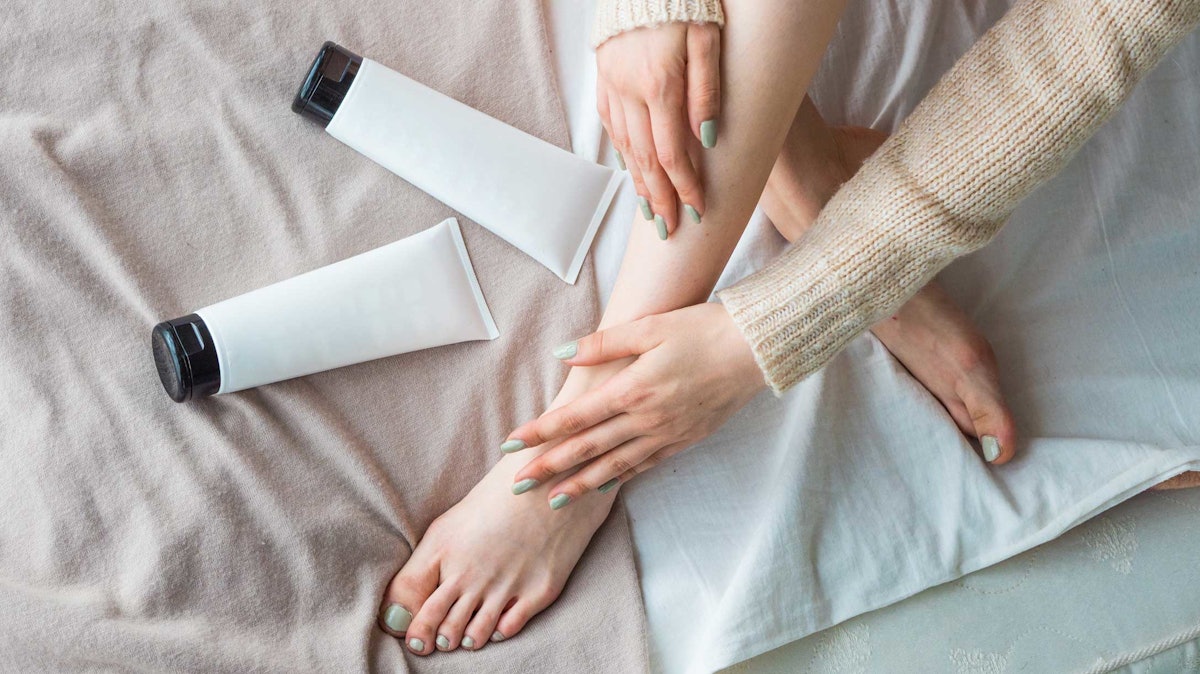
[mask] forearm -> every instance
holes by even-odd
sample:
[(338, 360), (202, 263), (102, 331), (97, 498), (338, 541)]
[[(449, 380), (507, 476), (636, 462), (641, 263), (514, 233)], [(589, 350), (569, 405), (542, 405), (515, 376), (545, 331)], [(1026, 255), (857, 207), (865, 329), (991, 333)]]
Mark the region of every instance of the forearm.
[(1137, 81), (1200, 20), (1200, 0), (1029, 0), (1015, 7), (949, 72), (898, 131), (833, 198), (803, 242), (766, 269), (721, 293), (721, 298), (752, 347), (769, 383), (778, 391), (789, 387), (829, 361), (848, 341), (894, 312), (951, 260), (987, 244), (1022, 198), (1058, 171), (1128, 95)]
[(625, 257), (601, 325), (605, 327), (706, 301), (757, 203), (780, 147), (837, 22), (845, 0), (823, 0), (798, 3), (787, 0), (725, 0), (728, 23), (723, 34), (722, 65), (723, 99), (721, 141), (717, 147), (704, 151), (701, 166), (708, 202), (702, 224), (685, 221), (667, 241), (660, 241), (652, 224), (635, 215)]

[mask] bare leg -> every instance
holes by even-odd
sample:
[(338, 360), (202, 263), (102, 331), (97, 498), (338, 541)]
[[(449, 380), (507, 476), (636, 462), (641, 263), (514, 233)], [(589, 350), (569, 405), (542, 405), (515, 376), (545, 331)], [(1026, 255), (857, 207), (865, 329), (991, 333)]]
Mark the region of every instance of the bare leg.
[[(706, 301), (755, 206), (842, 9), (844, 0), (725, 0), (727, 24), (723, 37), (723, 99), (721, 143), (702, 154), (708, 199), (703, 225), (682, 224), (668, 241), (660, 241), (652, 225), (635, 216), (628, 248), (602, 327)], [(462, 501), (435, 521), (387, 590), (381, 623), (394, 634), (406, 636), (410, 651), (423, 654), (439, 649), (480, 648), (491, 638), (511, 638), (535, 615), (555, 600), (592, 536), (610, 510), (615, 494), (590, 494), (563, 511), (550, 511), (546, 502), (547, 484), (518, 497), (510, 493), (514, 473), (545, 448), (533, 448), (504, 457)], [(554, 405), (562, 405), (607, 379), (620, 363), (572, 370)], [(406, 625), (406, 609), (416, 616)]]
[[(943, 405), (963, 432), (976, 438), (997, 437), (1001, 453), (998, 462), (1005, 462), (1014, 453), (1015, 425), (1000, 390), (998, 369), (991, 347), (975, 325), (936, 283), (930, 283), (891, 317), (873, 326), (872, 332)], [(857, 127), (829, 127), (807, 97), (796, 117), (770, 177), (762, 200), (764, 211), (788, 241), (800, 240), (831, 196), (887, 138), (885, 133)]]

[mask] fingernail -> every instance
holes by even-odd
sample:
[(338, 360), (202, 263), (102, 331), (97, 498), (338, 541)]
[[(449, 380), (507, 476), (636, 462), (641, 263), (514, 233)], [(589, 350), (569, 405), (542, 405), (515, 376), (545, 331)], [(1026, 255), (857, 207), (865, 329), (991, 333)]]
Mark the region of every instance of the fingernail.
[(701, 217), (697, 210), (693, 206), (685, 204), (684, 208), (686, 212), (693, 221), (698, 224), (701, 222)]
[(539, 485), (539, 481), (530, 478), (528, 479), (524, 479), (514, 484), (512, 488), (512, 493), (515, 495), (519, 495), (527, 492), (533, 489)]
[(599, 487), (597, 491), (602, 494), (605, 494), (614, 489), (619, 483), (619, 477), (614, 477)]
[(716, 146), (717, 140), (717, 124), (716, 120), (708, 120), (701, 123), (700, 127), (701, 137), (701, 141), (704, 148), (710, 149)]
[(667, 227), (665, 221), (661, 215), (656, 215), (654, 219), (660, 240), (666, 240), (668, 237)]
[(572, 358), (577, 355), (578, 347), (578, 342), (576, 341), (566, 343), (562, 344), (555, 348), (552, 353), (555, 358), (562, 360)]
[(469, 636), (464, 636), (461, 642), (462, 647), (468, 649), (473, 649), (475, 645), (473, 638)]
[(618, 165), (622, 171), (627, 170), (627, 167), (620, 152), (615, 152)]
[(567, 494), (558, 494), (551, 499), (549, 503), (552, 510), (557, 510), (563, 508), (571, 502), (571, 496)]
[(439, 650), (448, 650), (450, 647), (450, 642), (448, 638), (444, 636), (439, 634), (436, 639), (435, 642)]
[(525, 449), (527, 446), (525, 442), (519, 439), (511, 439), (501, 443), (500, 450), (504, 453), (513, 453)]
[(996, 436), (986, 435), (981, 437), (981, 443), (984, 457), (986, 461), (990, 463), (996, 460), (1000, 455), (1000, 447)]
[(491, 642), (500, 642), (504, 640), (505, 636), (498, 631), (495, 631), (491, 637)]
[(409, 640), (408, 644), (411, 650), (415, 652), (423, 652), (425, 645), (421, 639), (413, 638)]
[(404, 633), (410, 625), (413, 618), (413, 614), (403, 607), (398, 604), (388, 604), (383, 613), (382, 620), (387, 627), (394, 632), (399, 633)]
[(654, 216), (651, 210), (648, 202), (646, 198), (639, 196), (638, 198), (638, 202), (645, 220), (652, 220)]

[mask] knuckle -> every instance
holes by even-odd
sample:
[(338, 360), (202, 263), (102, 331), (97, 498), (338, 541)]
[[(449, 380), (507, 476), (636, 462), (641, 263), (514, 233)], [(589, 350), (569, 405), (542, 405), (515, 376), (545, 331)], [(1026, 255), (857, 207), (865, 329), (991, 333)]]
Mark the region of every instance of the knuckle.
[(641, 385), (635, 382), (618, 393), (615, 400), (619, 408), (627, 411), (637, 407), (646, 399), (646, 394)]
[(613, 473), (619, 475), (623, 475), (632, 470), (636, 464), (629, 458), (621, 456), (616, 456), (609, 459), (609, 464)]
[(683, 156), (677, 149), (668, 147), (660, 147), (657, 151), (657, 160), (664, 170), (669, 172), (677, 170), (684, 166)]
[(566, 453), (576, 462), (590, 458), (594, 456), (598, 453), (600, 448), (598, 443), (591, 439), (585, 439), (581, 438), (573, 441)]
[(635, 163), (640, 169), (646, 172), (650, 172), (656, 168), (656, 155), (652, 150), (645, 147), (636, 147), (631, 149), (632, 156)]

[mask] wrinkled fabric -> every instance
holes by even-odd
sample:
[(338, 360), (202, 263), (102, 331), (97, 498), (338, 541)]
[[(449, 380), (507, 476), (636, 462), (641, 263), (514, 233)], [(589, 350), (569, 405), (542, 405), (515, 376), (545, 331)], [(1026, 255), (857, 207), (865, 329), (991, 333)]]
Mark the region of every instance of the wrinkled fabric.
[(0, 95), (0, 458), (0, 670), (26, 672), (83, 670), (252, 672), (295, 671), (640, 671), (644, 666), (644, 622), (626, 521), (618, 505), (558, 600), (514, 639), (481, 650), (415, 658), (374, 625), (382, 591), (432, 520), (460, 499), (498, 458), (497, 445), (513, 427), (543, 411), (566, 373), (549, 355), (554, 345), (595, 325), (597, 300), (590, 264), (575, 287), (460, 215), (467, 248), (502, 337), (399, 356), (235, 394), (177, 405), (164, 394), (150, 357), (150, 327), (160, 321), (422, 231), (454, 213), (289, 111), (291, 100), (320, 44), (329, 38), (550, 142), (568, 145), (538, 2), (340, 2), (240, 3), (223, 0), (6, 3), (0, 10), (5, 70)]

